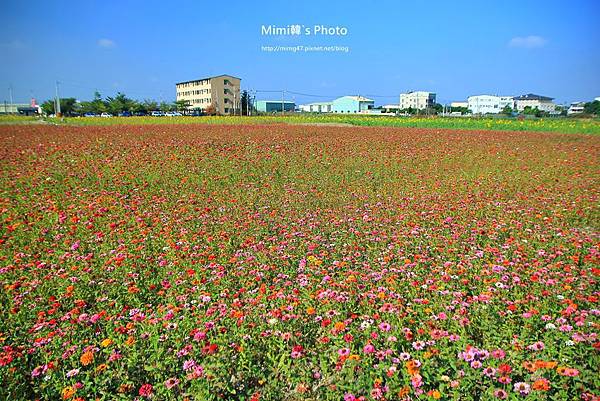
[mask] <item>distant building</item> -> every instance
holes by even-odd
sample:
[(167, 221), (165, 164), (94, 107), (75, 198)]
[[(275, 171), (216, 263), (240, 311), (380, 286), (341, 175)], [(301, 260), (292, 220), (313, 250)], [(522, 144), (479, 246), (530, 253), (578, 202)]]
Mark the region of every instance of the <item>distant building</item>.
[(333, 103), (331, 102), (316, 102), (314, 103), (307, 104), (301, 105), (299, 107), (300, 111), (304, 112), (321, 113), (328, 113), (332, 112)]
[(374, 101), (370, 99), (364, 97), (358, 96), (344, 96), (336, 99), (332, 102), (332, 112), (337, 113), (364, 113), (369, 110), (374, 108)]
[(276, 112), (282, 112), (282, 108), (286, 112), (293, 112), (295, 109), (295, 103), (290, 101), (272, 100), (261, 100), (256, 102), (256, 110), (259, 112), (273, 113)]
[(431, 92), (421, 91), (411, 91), (411, 92), (400, 94), (400, 109), (406, 109), (413, 108), (411, 109), (421, 110), (433, 107), (436, 102), (436, 94)]
[(480, 95), (470, 96), (467, 101), (468, 107), (472, 114), (499, 114), (507, 106), (514, 110), (514, 102), (512, 97), (508, 96)]
[(553, 98), (548, 97), (529, 93), (529, 94), (522, 95), (514, 98), (517, 111), (521, 112), (528, 106), (532, 109), (536, 108), (541, 111), (550, 113), (554, 113), (556, 109), (556, 105), (552, 102)]
[(567, 112), (568, 115), (579, 114), (583, 113), (584, 111), (585, 102), (573, 102), (568, 109)]
[(468, 108), (468, 102), (464, 101), (454, 101), (456, 102), (451, 102), (450, 106), (452, 107), (450, 108)]
[(176, 97), (177, 101), (186, 100), (189, 102), (189, 109), (197, 109), (204, 110), (210, 106), (211, 104), (215, 106), (218, 114), (235, 114), (240, 107), (240, 87), (241, 79), (230, 75), (221, 75), (195, 80), (176, 83)]
[(0, 114), (17, 114), (30, 115), (41, 114), (41, 109), (39, 105), (28, 103), (10, 103), (6, 101), (0, 104)]
[(399, 105), (400, 104), (389, 104), (381, 107), (384, 113), (396, 113), (400, 111), (401, 109)]

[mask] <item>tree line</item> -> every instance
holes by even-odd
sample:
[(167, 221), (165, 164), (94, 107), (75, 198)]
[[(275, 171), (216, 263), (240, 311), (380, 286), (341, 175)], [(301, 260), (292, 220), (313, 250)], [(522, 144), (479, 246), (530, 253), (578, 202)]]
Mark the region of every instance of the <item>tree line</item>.
[[(217, 109), (213, 103), (202, 109), (198, 108), (191, 109), (189, 101), (185, 100), (181, 100), (173, 102), (158, 102), (154, 100), (148, 99), (141, 101), (129, 98), (123, 93), (119, 92), (113, 97), (108, 96), (104, 98), (97, 90), (92, 100), (79, 102), (74, 98), (60, 98), (60, 110), (63, 115), (68, 116), (73, 116), (84, 115), (89, 113), (96, 114), (109, 113), (113, 115), (118, 115), (123, 113), (140, 114), (148, 114), (154, 111), (158, 111), (167, 112), (176, 111), (184, 113), (196, 110), (208, 115), (217, 114)], [(248, 110), (254, 111), (254, 109), (247, 91), (243, 91), (241, 95), (241, 111), (244, 116)], [(56, 114), (54, 99), (49, 99), (40, 106), (45, 115)]]

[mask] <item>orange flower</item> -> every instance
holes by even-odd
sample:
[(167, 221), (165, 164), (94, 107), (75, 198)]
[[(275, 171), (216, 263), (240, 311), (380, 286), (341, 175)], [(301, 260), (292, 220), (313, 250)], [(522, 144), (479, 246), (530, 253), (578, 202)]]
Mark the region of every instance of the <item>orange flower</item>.
[(83, 366), (86, 366), (93, 362), (94, 357), (92, 352), (91, 351), (87, 351), (80, 357), (80, 361)]
[(307, 314), (310, 315), (314, 314), (316, 311), (314, 307), (308, 307), (307, 310)]
[(546, 391), (550, 389), (550, 384), (547, 378), (541, 378), (537, 380), (532, 384), (532, 389), (535, 390)]
[(407, 396), (410, 392), (410, 387), (406, 386), (405, 386), (399, 391), (398, 396), (399, 398), (403, 398)]
[(524, 369), (529, 370), (527, 371), (534, 372), (536, 369), (534, 363), (528, 361), (524, 361), (522, 365)]
[(343, 322), (336, 322), (334, 326), (334, 330), (339, 332), (344, 330), (346, 326)]
[(134, 344), (135, 342), (135, 340), (133, 336), (129, 336), (125, 343), (128, 346), (130, 346)]
[(62, 398), (63, 400), (67, 400), (71, 398), (75, 393), (77, 391), (71, 386), (67, 386), (69, 387), (65, 387), (62, 391)]
[(406, 362), (405, 366), (406, 366), (408, 372), (411, 376), (419, 373), (419, 369), (414, 361), (415, 360), (411, 360), (407, 362)]
[(96, 370), (99, 374), (100, 373), (104, 371), (108, 368), (108, 365), (105, 363), (101, 364), (96, 368)]

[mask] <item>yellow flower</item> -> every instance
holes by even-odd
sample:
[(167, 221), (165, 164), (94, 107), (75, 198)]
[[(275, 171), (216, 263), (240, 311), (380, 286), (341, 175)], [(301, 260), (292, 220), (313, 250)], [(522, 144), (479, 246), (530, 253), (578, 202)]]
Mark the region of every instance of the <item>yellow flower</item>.
[(109, 338), (104, 339), (101, 343), (101, 345), (104, 349), (105, 348), (111, 345), (114, 342)]
[(65, 387), (62, 391), (62, 398), (63, 400), (67, 400), (71, 398), (75, 393), (77, 391), (71, 386), (67, 386), (69, 387)]

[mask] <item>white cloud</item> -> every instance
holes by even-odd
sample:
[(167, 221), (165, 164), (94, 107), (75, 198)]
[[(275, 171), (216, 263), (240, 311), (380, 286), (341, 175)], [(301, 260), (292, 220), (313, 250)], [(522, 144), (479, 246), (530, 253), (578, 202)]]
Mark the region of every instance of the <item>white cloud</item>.
[(104, 38), (100, 39), (97, 41), (98, 46), (105, 48), (112, 48), (116, 46), (116, 44), (113, 40)]
[(534, 35), (522, 37), (516, 37), (512, 38), (508, 44), (509, 47), (518, 48), (536, 48), (543, 47), (547, 43), (546, 39), (540, 36)]

